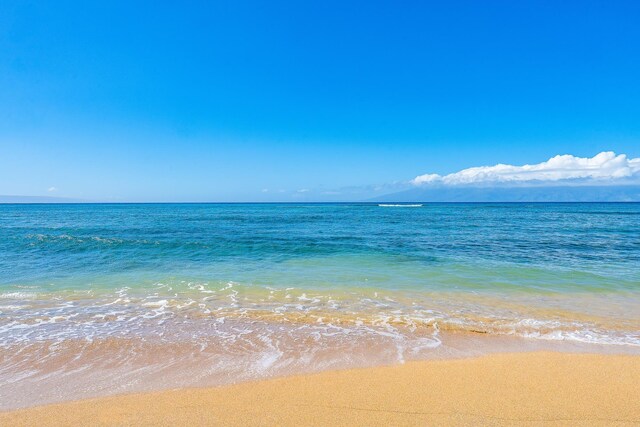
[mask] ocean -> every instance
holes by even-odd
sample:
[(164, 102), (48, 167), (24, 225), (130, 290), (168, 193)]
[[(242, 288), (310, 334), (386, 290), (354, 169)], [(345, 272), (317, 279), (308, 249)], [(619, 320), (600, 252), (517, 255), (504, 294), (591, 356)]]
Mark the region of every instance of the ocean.
[(0, 205), (0, 410), (77, 398), (165, 388), (212, 385), (323, 370), (398, 363), (433, 357), (460, 357), (494, 351), (546, 348), (574, 351), (640, 353), (640, 203), (562, 203), (552, 204), (502, 203), (346, 204), (108, 204)]

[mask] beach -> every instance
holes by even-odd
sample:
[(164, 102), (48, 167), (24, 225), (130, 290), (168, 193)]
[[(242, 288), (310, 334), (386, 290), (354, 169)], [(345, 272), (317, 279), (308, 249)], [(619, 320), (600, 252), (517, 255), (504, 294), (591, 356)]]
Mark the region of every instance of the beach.
[[(151, 424), (155, 414), (144, 409), (145, 396), (168, 396), (158, 413), (167, 418), (190, 415), (174, 405), (203, 405), (220, 394), (232, 396), (234, 406), (251, 400), (247, 410), (282, 417), (291, 412), (284, 404), (315, 390), (327, 390), (310, 394), (303, 404), (332, 407), (383, 407), (390, 411), (415, 411), (447, 417), (461, 404), (470, 405), (461, 417), (484, 416), (555, 416), (566, 414), (610, 417), (610, 408), (623, 415), (628, 390), (618, 388), (633, 371), (640, 349), (639, 204), (434, 204), (399, 208), (374, 204), (206, 204), (132, 205), (10, 205), (0, 211), (0, 411), (33, 410), (28, 419), (37, 420), (42, 406), (95, 399), (87, 410), (106, 409), (86, 419), (101, 419), (120, 399)], [(578, 395), (566, 402), (580, 406), (558, 407), (542, 396), (545, 385), (573, 390), (583, 384), (586, 396), (603, 392), (606, 406), (588, 404)], [(359, 420), (365, 413), (343, 414), (344, 409), (324, 411), (306, 408), (310, 420)], [(253, 416), (272, 424), (286, 424), (287, 420), (240, 410), (201, 416)], [(580, 363), (565, 363), (572, 375), (544, 368), (574, 358)], [(478, 395), (456, 396), (480, 374), (488, 377), (467, 390)], [(538, 396), (515, 384), (538, 384)], [(511, 390), (500, 400), (492, 400), (497, 390)], [(573, 378), (560, 387), (555, 381), (558, 376)], [(502, 407), (519, 393), (524, 400)], [(542, 351), (586, 356), (541, 355)], [(497, 381), (517, 374), (511, 385)], [(491, 355), (517, 353), (502, 360)], [(628, 367), (612, 369), (627, 359)], [(243, 419), (222, 419), (239, 425)], [(420, 393), (404, 394), (403, 387)], [(76, 413), (64, 408), (64, 417)], [(522, 406), (527, 399), (537, 405)]]
[(0, 427), (27, 426), (600, 426), (640, 426), (640, 1), (596, 2), (279, 2), (69, 2), (0, 0)]
[(93, 399), (24, 409), (0, 414), (0, 424), (21, 426), (52, 425), (273, 425), (288, 426), (311, 425), (639, 425), (640, 416), (640, 357), (634, 356), (534, 352), (530, 353), (500, 354), (467, 359), (409, 362), (398, 366), (354, 369), (244, 383), (226, 387), (185, 389)]

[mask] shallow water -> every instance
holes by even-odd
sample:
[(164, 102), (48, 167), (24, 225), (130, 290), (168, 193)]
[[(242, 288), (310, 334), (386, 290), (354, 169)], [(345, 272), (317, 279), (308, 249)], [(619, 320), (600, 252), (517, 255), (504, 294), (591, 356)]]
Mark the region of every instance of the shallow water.
[(63, 399), (172, 386), (210, 385), (275, 375), (387, 363), (450, 354), (463, 355), (478, 344), (452, 348), (450, 336), (482, 335), (484, 342), (513, 336), (519, 346), (546, 343), (565, 343), (601, 351), (636, 352), (640, 349), (640, 204), (428, 204), (402, 208), (372, 204), (143, 204), (139, 205), (0, 205), (0, 402), (7, 408)]

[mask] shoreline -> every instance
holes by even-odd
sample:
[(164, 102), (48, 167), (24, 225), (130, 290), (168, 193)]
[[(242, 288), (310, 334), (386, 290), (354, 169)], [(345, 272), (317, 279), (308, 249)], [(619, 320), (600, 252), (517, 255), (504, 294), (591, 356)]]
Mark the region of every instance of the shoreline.
[(247, 382), (211, 388), (186, 388), (147, 393), (129, 394), (38, 406), (0, 413), (0, 425), (76, 425), (80, 424), (107, 425), (207, 424), (222, 425), (423, 425), (427, 423), (463, 425), (469, 424), (506, 425), (515, 423), (591, 425), (632, 424), (640, 421), (640, 355), (585, 354), (542, 351), (536, 352), (502, 353), (459, 359), (411, 361), (401, 365), (341, 370)]
[[(71, 346), (64, 351), (60, 349), (58, 358), (48, 359), (46, 365), (34, 366), (40, 371), (36, 375), (0, 385), (0, 413), (48, 405), (125, 395), (155, 393), (178, 389), (200, 389), (225, 387), (289, 377), (312, 375), (326, 372), (399, 366), (405, 363), (471, 359), (498, 354), (510, 354), (552, 352), (568, 354), (621, 355), (640, 356), (640, 347), (525, 338), (514, 336), (467, 332), (439, 332), (439, 345), (420, 355), (412, 354), (411, 349), (375, 347), (355, 347), (347, 354), (339, 354), (336, 349), (326, 351), (320, 359), (304, 361), (304, 354), (296, 353), (291, 349), (276, 360), (267, 360), (268, 365), (259, 365), (261, 361), (252, 359), (250, 354), (237, 354), (234, 359), (223, 359), (226, 354), (214, 351), (200, 351), (187, 341), (140, 347), (140, 342), (129, 340), (108, 340), (94, 343), (88, 348)], [(10, 353), (0, 350), (0, 358), (10, 361)], [(128, 358), (125, 364), (122, 359), (124, 353), (134, 354), (135, 358)], [(29, 368), (23, 362), (21, 369)]]

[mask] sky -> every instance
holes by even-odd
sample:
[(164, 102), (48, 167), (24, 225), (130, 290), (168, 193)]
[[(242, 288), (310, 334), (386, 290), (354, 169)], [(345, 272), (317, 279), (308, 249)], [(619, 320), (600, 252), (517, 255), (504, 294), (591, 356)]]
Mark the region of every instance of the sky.
[(95, 201), (251, 201), (358, 200), (422, 185), (459, 185), (461, 177), (476, 173), (476, 179), (462, 184), (525, 184), (529, 179), (507, 179), (494, 165), (507, 164), (510, 178), (561, 155), (555, 167), (592, 171), (559, 173), (566, 178), (549, 179), (549, 172), (532, 176), (536, 185), (595, 183), (601, 186), (640, 180), (640, 39), (640, 1), (553, 1), (343, 2), (258, 1), (110, 2), (65, 1), (49, 2), (3, 0), (0, 4), (0, 195), (56, 196)]

